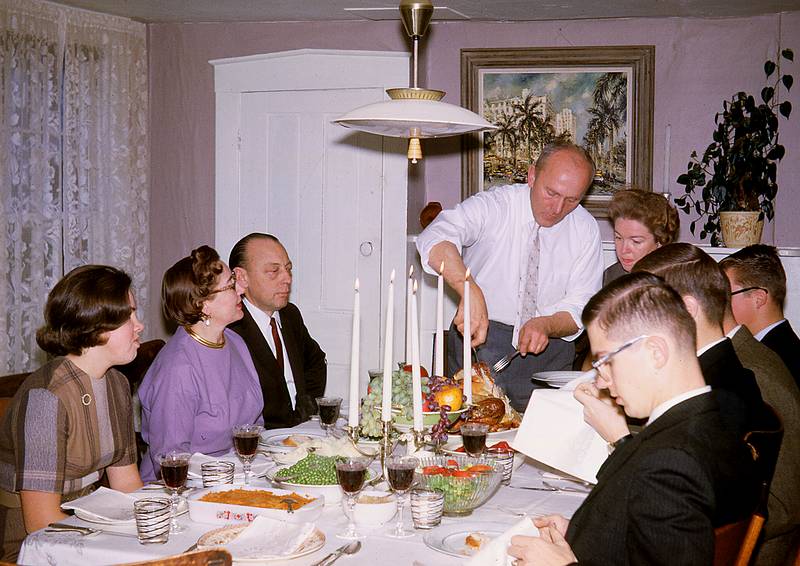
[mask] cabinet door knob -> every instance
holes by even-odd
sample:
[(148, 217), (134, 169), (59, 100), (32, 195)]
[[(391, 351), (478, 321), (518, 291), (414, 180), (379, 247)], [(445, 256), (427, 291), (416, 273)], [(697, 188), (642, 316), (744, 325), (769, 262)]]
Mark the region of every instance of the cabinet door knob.
[(365, 257), (369, 257), (373, 252), (374, 247), (371, 241), (365, 241), (360, 244), (360, 251), (361, 255)]

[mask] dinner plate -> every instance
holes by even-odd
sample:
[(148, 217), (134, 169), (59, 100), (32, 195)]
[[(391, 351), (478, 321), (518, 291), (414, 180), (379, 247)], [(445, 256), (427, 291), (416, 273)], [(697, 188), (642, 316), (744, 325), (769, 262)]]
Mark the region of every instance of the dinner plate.
[[(490, 432), (487, 435), (487, 444), (493, 444), (502, 440), (511, 441), (515, 438), (518, 428), (512, 428), (512, 429)], [(461, 435), (457, 432), (448, 432), (448, 436), (454, 439), (458, 439), (460, 442)]]
[[(460, 437), (454, 437), (442, 446), (442, 452), (449, 455), (464, 456), (466, 455), (464, 451), (457, 451), (464, 445)], [(526, 457), (523, 453), (515, 451), (513, 469), (516, 470), (524, 463)], [(487, 438), (487, 447), (491, 447), (500, 441), (494, 442)]]
[[(202, 475), (201, 464), (214, 461), (225, 461), (234, 463), (235, 468), (234, 477), (234, 482), (244, 482), (244, 471), (242, 463), (238, 456), (234, 454), (228, 454), (221, 456), (211, 456), (199, 454), (193, 454), (189, 463), (188, 478), (202, 479)], [(263, 454), (256, 454), (251, 466), (251, 477), (255, 477), (261, 475), (273, 464), (270, 458)]]
[(260, 445), (268, 451), (288, 453), (296, 449), (298, 447), (285, 444), (284, 441), (290, 437), (323, 438), (326, 436), (322, 433), (311, 432), (275, 433), (271, 431), (264, 431), (271, 434), (262, 433), (260, 441)]
[[(131, 507), (130, 514), (130, 518), (126, 519), (113, 519), (101, 517), (89, 512), (78, 509), (73, 510), (76, 517), (80, 519), (94, 524), (111, 525), (135, 525), (135, 519), (133, 513), (133, 507)], [(181, 498), (178, 503), (177, 516), (187, 513), (189, 509), (187, 499)], [(155, 495), (151, 493), (136, 493), (135, 496), (139, 499), (153, 497), (161, 497), (161, 495)]]
[(445, 554), (462, 558), (471, 556), (478, 552), (478, 549), (474, 549), (466, 545), (466, 537), (472, 534), (479, 533), (489, 539), (493, 539), (509, 529), (512, 525), (494, 522), (459, 522), (454, 524), (442, 525), (432, 530), (425, 535), (423, 540), (428, 547)]
[(538, 381), (544, 382), (555, 387), (562, 387), (585, 372), (575, 371), (546, 371), (544, 372), (538, 372), (533, 374), (532, 378)]
[[(256, 563), (282, 561), (293, 559), (311, 554), (319, 550), (324, 546), (326, 541), (325, 534), (316, 527), (310, 537), (306, 540), (298, 551), (290, 555), (284, 556), (275, 556), (255, 558), (245, 558), (233, 554), (233, 560), (238, 563)], [(225, 547), (225, 545), (235, 539), (249, 525), (230, 525), (215, 529), (206, 533), (197, 540), (198, 550), (203, 550), (216, 547)]]

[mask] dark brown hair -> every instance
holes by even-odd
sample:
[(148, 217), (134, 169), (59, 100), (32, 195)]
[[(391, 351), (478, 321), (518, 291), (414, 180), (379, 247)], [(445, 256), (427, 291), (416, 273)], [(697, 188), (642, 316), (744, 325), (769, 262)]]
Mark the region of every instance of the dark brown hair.
[(162, 284), (162, 305), (164, 316), (182, 326), (193, 325), (201, 320), (203, 304), (209, 297), (215, 286), (218, 278), (224, 269), (218, 253), (211, 247), (204, 245), (192, 251), (190, 256), (182, 258), (165, 272)]
[(644, 225), (653, 235), (656, 242), (662, 246), (672, 243), (677, 240), (679, 234), (680, 222), (677, 210), (660, 194), (638, 189), (628, 189), (615, 192), (608, 208), (609, 221), (613, 224), (620, 218), (628, 219), (637, 221)]
[(696, 299), (709, 322), (721, 324), (730, 295), (730, 283), (720, 267), (706, 252), (695, 246), (687, 243), (673, 243), (655, 250), (637, 262), (632, 270), (636, 272), (645, 271), (660, 276), (682, 296), (689, 295)]
[(45, 324), (36, 333), (36, 341), (43, 350), (53, 355), (80, 355), (84, 349), (105, 344), (103, 334), (118, 328), (130, 319), (132, 311), (130, 295), (131, 279), (125, 272), (112, 267), (100, 265), (85, 265), (72, 270), (59, 281), (50, 292), (44, 310)]
[(696, 345), (696, 325), (687, 310), (680, 295), (661, 278), (650, 273), (639, 272), (625, 275), (613, 281), (604, 287), (589, 300), (582, 313), (582, 320), (585, 326), (595, 322), (612, 340), (625, 341), (658, 330), (665, 332), (683, 349), (694, 352)]
[(755, 244), (743, 248), (720, 261), (720, 266), (725, 270), (732, 270), (735, 279), (743, 287), (751, 287), (755, 286), (767, 289), (769, 297), (778, 305), (782, 307), (786, 296), (786, 274), (776, 248), (765, 244)]
[(237, 267), (247, 268), (247, 247), (250, 242), (254, 240), (269, 240), (282, 245), (278, 238), (270, 234), (264, 233), (251, 233), (240, 239), (233, 247), (229, 256), (229, 266), (232, 270)]
[(544, 147), (536, 161), (535, 165), (535, 169), (540, 172), (546, 170), (548, 159), (557, 153), (564, 151), (568, 152), (586, 163), (590, 170), (590, 180), (593, 179), (596, 170), (594, 161), (591, 156), (584, 148), (569, 142), (557, 142)]

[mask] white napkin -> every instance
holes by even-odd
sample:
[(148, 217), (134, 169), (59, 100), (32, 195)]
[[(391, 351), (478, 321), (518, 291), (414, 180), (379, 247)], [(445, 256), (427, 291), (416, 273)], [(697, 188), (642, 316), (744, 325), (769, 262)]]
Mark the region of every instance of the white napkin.
[(604, 439), (590, 426), (583, 421), (583, 407), (573, 396), (573, 392), (577, 385), (594, 379), (596, 373), (592, 370), (585, 373), (558, 390), (540, 389), (534, 390), (515, 438), (511, 443), (513, 448), (536, 460), (589, 483), (596, 483), (596, 474), (602, 464), (608, 456), (608, 446)]
[(466, 562), (466, 566), (512, 566), (514, 558), (508, 555), (507, 550), (512, 537), (518, 535), (524, 535), (538, 537), (539, 533), (538, 528), (534, 526), (531, 518), (526, 517), (515, 524), (509, 529), (483, 546), (479, 552)]
[(314, 531), (315, 527), (313, 523), (305, 523), (293, 524), (258, 515), (253, 522), (233, 540), (225, 545), (226, 550), (232, 554), (235, 559), (266, 559), (282, 557), (287, 557), (298, 552), (304, 543)]
[[(244, 471), (242, 463), (238, 456), (234, 453), (220, 456), (210, 456), (200, 453), (193, 453), (189, 462), (189, 475), (196, 478), (202, 478), (201, 464), (214, 461), (225, 461), (235, 463), (234, 475), (240, 479), (244, 479)], [(272, 464), (264, 455), (257, 454), (251, 466), (251, 474), (255, 476), (263, 474)]]
[(134, 513), (133, 504), (137, 498), (121, 492), (104, 487), (100, 488), (88, 495), (69, 502), (64, 503), (60, 506), (65, 509), (77, 510), (96, 517), (101, 520), (114, 521), (134, 521)]

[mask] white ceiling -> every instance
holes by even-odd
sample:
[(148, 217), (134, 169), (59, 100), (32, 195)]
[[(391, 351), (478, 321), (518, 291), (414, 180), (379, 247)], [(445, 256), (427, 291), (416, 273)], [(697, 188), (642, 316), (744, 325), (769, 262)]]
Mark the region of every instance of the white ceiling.
[[(433, 2), (436, 7), (434, 19), (447, 20), (507, 21), (616, 18), (621, 17), (737, 17), (800, 10), (800, 0), (442, 0)], [(55, 2), (95, 11), (124, 16), (148, 23), (167, 22), (229, 22), (240, 21), (263, 22), (371, 20), (399, 19), (397, 0), (57, 0)]]

